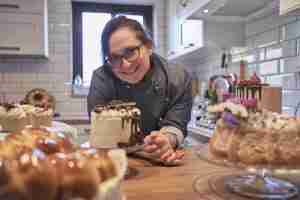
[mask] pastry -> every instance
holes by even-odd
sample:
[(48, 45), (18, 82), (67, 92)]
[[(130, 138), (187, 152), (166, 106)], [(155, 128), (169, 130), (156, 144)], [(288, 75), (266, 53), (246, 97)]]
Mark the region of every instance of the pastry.
[(84, 199), (89, 200), (93, 199), (97, 196), (100, 184), (116, 176), (117, 174), (114, 164), (109, 156), (107, 151), (103, 151), (92, 149), (80, 149), (75, 151), (75, 148), (67, 138), (53, 132), (50, 132), (45, 129), (38, 129), (28, 128), (18, 133), (13, 133), (7, 136), (4, 141), (0, 141), (0, 199), (17, 200), (38, 200), (42, 199), (51, 200), (59, 200)]
[(27, 124), (28, 126), (28, 116), (25, 112), (19, 105), (15, 104), (3, 103), (5, 104), (0, 104), (0, 126), (1, 124), (3, 130), (1, 131), (10, 132), (19, 132), (24, 129)]
[[(210, 151), (214, 156), (225, 158), (229, 160), (241, 162), (247, 165), (265, 164), (276, 165), (300, 165), (300, 120), (295, 118), (265, 110), (258, 112), (249, 112), (246, 115), (242, 108), (235, 109), (238, 107), (242, 107), (242, 105), (228, 106), (227, 107), (223, 105), (224, 108), (221, 117), (218, 121), (212, 137), (209, 143)], [(217, 109), (211, 109), (214, 111)]]

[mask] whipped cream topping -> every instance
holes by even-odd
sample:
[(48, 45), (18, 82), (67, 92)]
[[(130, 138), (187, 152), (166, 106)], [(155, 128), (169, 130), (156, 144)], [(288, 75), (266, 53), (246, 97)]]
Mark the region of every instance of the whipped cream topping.
[(38, 107), (28, 104), (22, 104), (24, 105), (16, 104), (6, 104), (4, 105), (0, 105), (0, 116), (2, 117), (6, 117), (18, 119), (25, 117), (29, 115), (42, 116), (52, 116), (54, 111), (52, 110), (54, 109), (47, 109)]
[(9, 118), (18, 119), (25, 118), (27, 116), (26, 113), (21, 107), (17, 106), (17, 107), (10, 109), (7, 111), (7, 117)]
[(96, 106), (94, 110), (95, 115), (97, 115), (97, 117), (102, 117), (107, 118), (112, 117), (110, 118), (119, 117), (123, 118), (130, 117), (137, 117), (141, 115), (141, 112), (139, 108), (135, 107), (135, 103), (119, 103), (121, 104), (116, 104), (100, 105)]
[(7, 111), (5, 107), (0, 105), (0, 117), (3, 116), (5, 116), (7, 113)]
[(52, 116), (53, 114), (53, 109), (48, 109), (37, 107), (35, 107), (34, 112), (32, 114), (36, 116)]
[(27, 113), (30, 114), (34, 112), (35, 112), (35, 106), (28, 104), (24, 104), (19, 106)]

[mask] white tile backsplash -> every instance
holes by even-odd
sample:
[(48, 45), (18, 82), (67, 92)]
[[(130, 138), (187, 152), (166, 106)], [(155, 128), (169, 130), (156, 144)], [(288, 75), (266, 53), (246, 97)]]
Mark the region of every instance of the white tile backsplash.
[(299, 20), (294, 22), (293, 22), (286, 25), (286, 38), (284, 39), (289, 39), (299, 37), (300, 35), (300, 22)]
[(300, 90), (284, 90), (282, 95), (283, 99), (282, 100), (283, 106), (287, 106), (294, 107), (300, 102)]
[[(8, 99), (19, 100), (23, 99), (26, 93), (33, 88), (40, 87), (48, 90), (57, 99), (57, 110), (64, 115), (80, 114), (87, 115), (86, 100), (85, 98), (76, 98), (72, 97), (72, 92), (70, 84), (72, 77), (73, 66), (72, 65), (72, 21), (71, 0), (48, 0), (48, 10), (49, 52), (49, 58), (44, 60), (38, 59), (26, 59), (22, 58), (8, 59), (0, 58), (0, 98), (2, 94), (11, 97)], [(164, 0), (162, 1), (153, 1), (154, 9), (154, 29), (155, 43), (157, 47), (156, 52), (157, 52), (164, 56), (167, 44), (165, 42), (167, 37), (166, 32), (167, 28), (166, 19), (166, 5)], [(102, 0), (98, 0), (97, 2), (102, 2)]]
[(256, 34), (264, 32), (279, 26), (295, 21), (297, 18), (294, 16), (274, 16), (274, 15), (258, 20), (247, 23), (245, 31), (246, 37), (252, 36)]
[[(284, 56), (292, 56), (281, 60), (278, 59), (260, 64), (260, 63), (254, 65), (257, 66), (263, 66), (260, 69), (261, 73), (266, 75), (271, 74), (273, 76), (268, 76), (267, 80), (272, 84), (280, 84), (283, 88), (284, 95), (282, 100), (284, 108), (283, 111), (287, 113), (293, 114), (297, 102), (300, 101), (300, 80), (299, 76), (300, 68), (300, 56), (295, 57), (295, 53), (296, 45), (295, 41), (289, 41), (276, 45), (271, 48), (268, 48), (267, 57), (263, 56), (261, 59), (263, 60), (267, 58), (272, 59)], [(300, 35), (300, 21), (296, 21), (298, 17), (290, 16), (270, 16), (256, 21), (248, 22), (245, 27), (245, 43), (249, 49), (251, 49), (268, 44), (277, 43), (280, 41), (280, 27), (285, 27), (284, 39), (288, 39)], [(220, 49), (219, 51), (215, 51), (207, 58), (200, 60), (197, 69), (198, 78), (202, 81), (207, 81), (211, 75), (219, 74), (225, 72), (220, 69), (221, 53)], [(229, 66), (228, 72), (234, 72), (239, 74), (239, 63)], [(260, 68), (254, 67), (247, 71), (250, 75), (255, 70)], [(217, 40), (210, 42), (212, 43), (217, 41)]]
[(300, 58), (298, 55), (297, 57), (293, 57), (282, 59), (282, 62), (281, 60), (283, 67), (282, 65), (283, 73), (287, 73), (298, 72), (300, 71)]
[(267, 46), (265, 45), (273, 44), (277, 43), (279, 40), (279, 31), (276, 29), (272, 29), (274, 30), (270, 30), (258, 35), (252, 36), (253, 37), (254, 45), (255, 49), (257, 47)]

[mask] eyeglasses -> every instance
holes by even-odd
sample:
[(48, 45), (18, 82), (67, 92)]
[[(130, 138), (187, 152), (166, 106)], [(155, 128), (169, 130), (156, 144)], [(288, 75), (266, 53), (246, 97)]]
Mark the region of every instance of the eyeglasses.
[(140, 49), (143, 45), (143, 43), (141, 43), (141, 44), (135, 47), (126, 48), (122, 50), (122, 55), (111, 55), (107, 57), (106, 58), (106, 62), (108, 62), (113, 68), (117, 68), (121, 67), (122, 63), (123, 63), (123, 59), (130, 63), (134, 63), (140, 56)]

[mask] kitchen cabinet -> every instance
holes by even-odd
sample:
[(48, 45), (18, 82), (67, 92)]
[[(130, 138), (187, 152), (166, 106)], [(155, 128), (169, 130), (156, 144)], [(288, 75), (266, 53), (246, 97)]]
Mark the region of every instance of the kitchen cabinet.
[[(190, 42), (187, 44), (183, 44), (184, 40), (183, 34), (185, 34), (187, 30), (183, 30), (183, 24), (189, 19), (185, 19), (182, 14), (186, 12), (185, 9), (182, 12), (179, 8), (180, 4), (181, 6), (182, 1), (178, 0), (173, 1), (169, 0), (167, 5), (168, 9), (168, 33), (169, 37), (168, 46), (168, 59), (171, 60), (175, 60), (180, 59), (186, 55), (187, 54), (189, 54), (202, 47), (203, 45), (196, 42)], [(193, 35), (196, 37), (198, 37), (202, 30), (199, 30), (198, 34)], [(187, 0), (188, 4), (188, 5), (193, 2)], [(188, 40), (191, 41), (193, 40)]]
[(177, 6), (177, 15), (182, 19), (186, 19), (190, 17), (191, 16), (203, 7), (212, 0), (179, 0)]
[(299, 15), (300, 13), (300, 0), (280, 0), (280, 14), (283, 15)]
[(0, 0), (0, 13), (6, 13), (4, 12), (15, 13), (27, 13), (38, 14), (42, 15), (44, 13), (45, 1), (43, 0)]
[(0, 25), (1, 29), (0, 34), (0, 56), (3, 57), (48, 57), (48, 33), (47, 26), (48, 28), (47, 17), (47, 0), (0, 0)]

